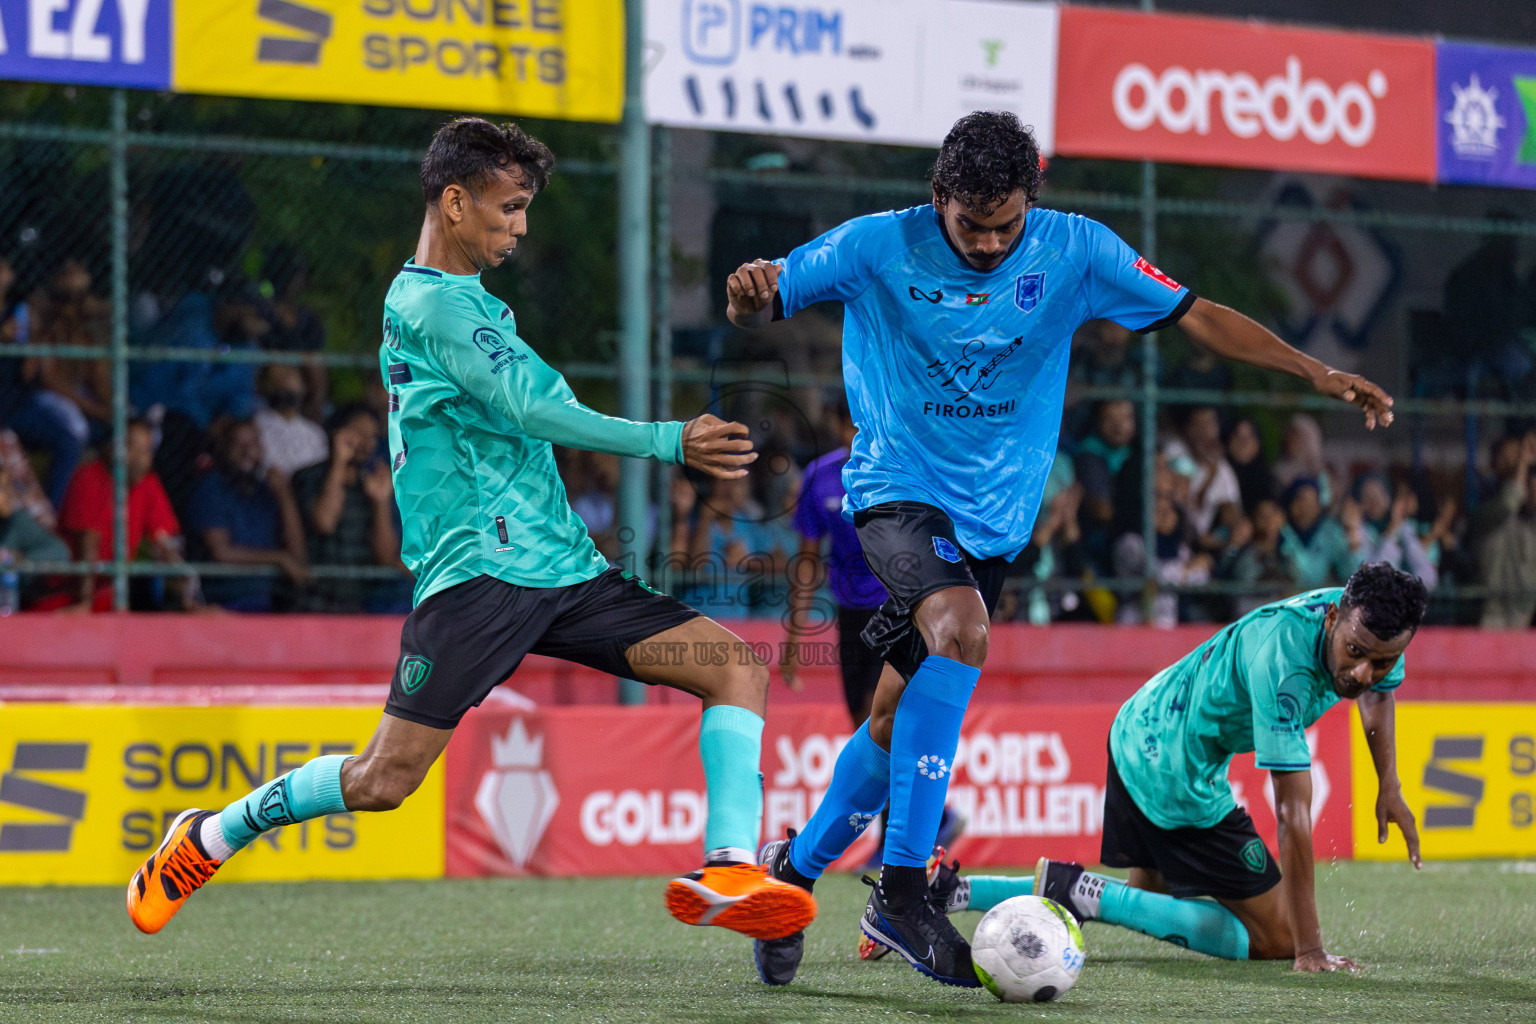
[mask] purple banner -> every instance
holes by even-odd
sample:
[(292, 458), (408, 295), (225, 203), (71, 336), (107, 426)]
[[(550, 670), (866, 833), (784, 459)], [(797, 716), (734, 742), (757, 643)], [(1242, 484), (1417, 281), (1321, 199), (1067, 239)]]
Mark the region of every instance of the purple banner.
[(1444, 183), (1536, 188), (1536, 50), (1441, 43), (1437, 45), (1437, 96), (1438, 180)]
[(171, 0), (0, 0), (0, 79), (167, 90), (170, 86), (170, 30)]

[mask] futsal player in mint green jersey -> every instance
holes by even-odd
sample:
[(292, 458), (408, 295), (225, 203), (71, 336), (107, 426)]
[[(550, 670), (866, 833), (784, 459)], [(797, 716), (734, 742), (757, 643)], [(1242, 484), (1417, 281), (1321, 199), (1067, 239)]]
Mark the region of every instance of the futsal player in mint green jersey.
[[(890, 801), (881, 874), (859, 925), (867, 937), (897, 951), (919, 971), (949, 985), (977, 986), (968, 945), (930, 899), (925, 866), (935, 843), (963, 717), (987, 656), (989, 620), (1010, 563), (1028, 543), (1057, 446), (1072, 333), (1086, 321), (1105, 317), (1141, 334), (1176, 326), (1195, 343), (1225, 357), (1304, 378), (1320, 393), (1359, 405), (1369, 426), (1391, 422), (1390, 397), (1365, 378), (1328, 368), (1238, 312), (1201, 298), (1160, 271), (1101, 223), (1037, 205), (1044, 179), (1034, 135), (1011, 113), (985, 110), (959, 119), (946, 137), (931, 173), (931, 203), (852, 219), (776, 260), (745, 263), (727, 281), (728, 316), (739, 326), (753, 328), (826, 300), (843, 302), (843, 377), (857, 431), (844, 472), (846, 517), (888, 598), (861, 636), (886, 663), (869, 720), (842, 749), (826, 794), (803, 830), (758, 852), (776, 876), (808, 887), (857, 835), (858, 826)], [(792, 981), (803, 949), (799, 936), (756, 944), (758, 973), (771, 985)]]
[[(217, 812), (190, 810), (180, 816), (128, 885), (129, 916), (142, 931), (158, 932), (220, 865), (266, 830), (335, 812), (393, 810), (419, 786), (463, 715), (512, 674), (527, 653), (560, 657), (606, 672), (685, 690), (704, 702), (699, 741), (708, 801), (703, 868), (668, 883), (668, 910), (684, 923), (719, 925), (765, 940), (799, 931), (815, 916), (811, 894), (774, 878), (755, 862), (762, 801), (759, 756), (768, 677), (765, 665), (731, 632), (603, 559), (566, 500), (551, 444), (684, 464), (720, 478), (740, 478), (755, 457), (745, 427), (706, 415), (685, 423), (638, 423), (606, 416), (580, 405), (564, 380), (518, 336), (512, 310), (481, 287), (480, 273), (503, 263), (527, 229), (527, 210), (554, 166), (550, 150), (515, 127), (464, 117), (445, 125), (432, 140), (420, 171), (426, 210), (418, 247), (386, 294), (380, 366), (389, 395), (389, 435), (395, 490), (403, 518), (402, 559), (416, 577), (414, 608), (403, 627), (400, 657), (380, 725), (360, 756), (319, 756)], [(639, 654), (658, 644), (685, 653), (681, 664)], [(692, 661), (694, 651), (732, 651), (724, 666)]]
[[(1079, 918), (1121, 925), (1207, 954), (1230, 959), (1289, 959), (1301, 971), (1353, 970), (1355, 962), (1325, 951), (1315, 902), (1311, 804), (1313, 789), (1305, 730), (1339, 700), (1355, 700), (1378, 779), (1378, 841), (1385, 842), (1389, 822), (1401, 828), (1412, 864), (1421, 864), (1415, 820), (1402, 795), (1395, 766), (1394, 695), (1405, 674), (1404, 654), (1423, 616), (1428, 596), (1422, 581), (1383, 562), (1358, 568), (1344, 587), (1312, 591), (1256, 609), (1147, 682), (1119, 710), (1110, 731), (1101, 859), (1107, 866), (1130, 870), (1127, 882), (1086, 871), (1082, 865), (1042, 859), (1032, 880), (972, 879), (951, 907), (983, 908), (1027, 891), (1061, 902)], [(1235, 754), (1249, 752), (1273, 778), (1280, 856), (1269, 851), (1228, 784), (1228, 764)]]

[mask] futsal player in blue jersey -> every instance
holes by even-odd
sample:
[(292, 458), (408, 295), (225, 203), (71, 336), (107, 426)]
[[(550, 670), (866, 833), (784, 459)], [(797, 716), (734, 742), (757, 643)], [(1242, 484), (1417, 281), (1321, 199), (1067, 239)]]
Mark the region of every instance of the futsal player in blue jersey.
[[(757, 327), (823, 300), (845, 303), (842, 369), (857, 433), (844, 472), (845, 504), (870, 566), (889, 594), (862, 636), (896, 671), (883, 676), (870, 719), (841, 752), (830, 788), (803, 833), (765, 845), (759, 856), (775, 876), (808, 888), (855, 837), (856, 824), (890, 800), (881, 875), (860, 922), (865, 935), (896, 950), (922, 973), (948, 984), (976, 986), (968, 946), (930, 897), (924, 870), (939, 824), (963, 715), (986, 658), (989, 620), (1008, 564), (1028, 543), (1058, 439), (1071, 335), (1085, 321), (1103, 317), (1143, 334), (1175, 325), (1217, 355), (1304, 378), (1319, 392), (1360, 406), (1368, 427), (1391, 423), (1391, 398), (1373, 383), (1307, 357), (1243, 314), (1192, 295), (1094, 220), (1036, 207), (1043, 178), (1037, 142), (1010, 112), (976, 112), (954, 124), (931, 172), (932, 204), (853, 219), (776, 261), (758, 260), (741, 266), (727, 281), (728, 316), (739, 327)], [(804, 946), (799, 934), (755, 945), (759, 971), (770, 984), (792, 981)]]

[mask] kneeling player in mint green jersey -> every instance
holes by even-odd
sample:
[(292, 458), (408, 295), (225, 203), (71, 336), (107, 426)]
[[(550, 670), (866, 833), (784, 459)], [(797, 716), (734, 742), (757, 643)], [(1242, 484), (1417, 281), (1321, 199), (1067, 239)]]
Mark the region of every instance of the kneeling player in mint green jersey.
[[(1121, 708), (1111, 727), (1101, 857), (1106, 866), (1130, 869), (1127, 882), (1086, 871), (1080, 864), (1042, 860), (1033, 879), (975, 876), (947, 886), (948, 908), (984, 910), (1010, 896), (1031, 893), (1059, 901), (1081, 919), (1117, 924), (1209, 955), (1231, 959), (1291, 959), (1301, 971), (1353, 970), (1352, 960), (1325, 952), (1314, 895), (1311, 757), (1304, 730), (1341, 699), (1355, 700), (1378, 777), (1378, 840), (1385, 842), (1389, 821), (1401, 828), (1413, 866), (1421, 865), (1416, 823), (1402, 796), (1395, 766), (1394, 691), (1404, 678), (1404, 654), (1423, 616), (1428, 595), (1421, 581), (1382, 562), (1361, 566), (1343, 587), (1318, 590), (1258, 608), (1149, 681)], [(1280, 850), (1278, 864), (1235, 799), (1226, 774), (1233, 754), (1254, 752), (1257, 766), (1272, 773)]]
[[(384, 717), (360, 756), (320, 756), (217, 812), (185, 811), (130, 882), (127, 899), (131, 919), (143, 932), (158, 932), (224, 861), (269, 829), (337, 812), (393, 810), (419, 786), (463, 715), (512, 674), (527, 653), (552, 656), (697, 695), (704, 705), (699, 741), (708, 798), (704, 867), (667, 885), (667, 909), (685, 923), (720, 925), (766, 941), (797, 932), (813, 919), (816, 905), (808, 892), (770, 877), (754, 860), (762, 809), (759, 755), (768, 680), (766, 666), (739, 639), (708, 618), (604, 560), (568, 503), (550, 444), (684, 464), (723, 479), (743, 476), (756, 456), (743, 426), (706, 415), (685, 423), (639, 423), (605, 416), (580, 405), (564, 380), (517, 335), (511, 309), (483, 289), (479, 273), (503, 263), (527, 229), (527, 207), (546, 183), (554, 162), (548, 149), (513, 125), (463, 117), (438, 130), (420, 167), (426, 214), (414, 259), (407, 262), (386, 295), (380, 364), (389, 395), (389, 435), (395, 490), (403, 520), (402, 558), (418, 581)], [(693, 651), (732, 651), (724, 667), (691, 660)], [(682, 658), (644, 656), (658, 651), (682, 652)]]

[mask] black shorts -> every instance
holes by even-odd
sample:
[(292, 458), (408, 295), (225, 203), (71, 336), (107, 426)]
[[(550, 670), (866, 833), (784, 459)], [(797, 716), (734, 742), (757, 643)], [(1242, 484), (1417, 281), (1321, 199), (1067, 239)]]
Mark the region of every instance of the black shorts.
[(633, 644), (698, 617), (700, 613), (672, 597), (653, 590), (638, 578), (612, 566), (597, 577), (571, 586), (545, 589), (522, 587), (484, 575), (431, 595), (410, 613), (402, 630), (401, 653), (384, 711), (390, 715), (435, 728), (453, 729), (469, 708), (480, 704), (492, 689), (512, 675), (525, 655), (530, 653), (560, 658), (620, 677), (634, 675), (625, 653)]
[(1172, 895), (1185, 898), (1207, 896), (1235, 900), (1253, 898), (1270, 890), (1281, 881), (1281, 874), (1270, 851), (1256, 832), (1250, 815), (1238, 806), (1212, 827), (1164, 829), (1152, 822), (1135, 803), (1119, 775), (1111, 753), (1108, 764), (1100, 861), (1110, 867), (1158, 870)]
[(861, 635), (878, 609), (858, 609), (839, 607), (837, 619), (840, 669), (845, 700), (855, 727), (868, 718), (869, 709), (884, 665), (884, 659), (866, 644)]
[(980, 592), (989, 616), (995, 608), (1007, 573), (1008, 561), (1003, 557), (979, 558), (959, 546), (951, 518), (936, 506), (914, 501), (895, 501), (854, 512), (854, 522), (868, 565), (887, 590), (888, 598), (862, 633), (865, 642), (908, 681), (929, 652), (912, 616), (919, 601), (936, 591), (957, 586), (973, 587)]

